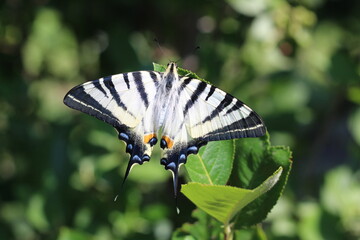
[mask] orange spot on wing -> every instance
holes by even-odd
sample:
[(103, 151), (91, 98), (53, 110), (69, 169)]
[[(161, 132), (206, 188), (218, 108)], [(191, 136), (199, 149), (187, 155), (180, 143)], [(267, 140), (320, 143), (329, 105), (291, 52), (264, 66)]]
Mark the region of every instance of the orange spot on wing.
[(161, 138), (165, 140), (167, 144), (167, 148), (171, 149), (173, 147), (174, 141), (172, 140), (167, 136), (164, 136)]
[(145, 144), (149, 143), (150, 140), (154, 137), (156, 137), (156, 134), (155, 133), (151, 133), (151, 134), (144, 135), (144, 138), (143, 139)]

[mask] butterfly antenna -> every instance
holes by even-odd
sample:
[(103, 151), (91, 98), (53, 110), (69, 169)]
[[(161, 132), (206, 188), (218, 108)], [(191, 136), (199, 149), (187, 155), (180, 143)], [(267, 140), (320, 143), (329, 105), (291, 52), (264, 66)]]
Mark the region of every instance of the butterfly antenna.
[(173, 62), (177, 63), (175, 64), (178, 65), (179, 65), (179, 62), (183, 60), (181, 57), (180, 58)]
[(162, 48), (158, 39), (156, 38), (154, 38), (154, 42), (156, 42), (157, 46), (159, 49), (162, 55), (165, 56), (165, 54)]
[[(200, 46), (196, 46), (198, 47), (195, 47), (191, 53), (191, 54), (195, 53), (199, 48), (200, 50)], [(178, 60), (174, 61), (178, 66), (179, 64), (177, 63), (181, 61), (184, 59), (180, 58)]]

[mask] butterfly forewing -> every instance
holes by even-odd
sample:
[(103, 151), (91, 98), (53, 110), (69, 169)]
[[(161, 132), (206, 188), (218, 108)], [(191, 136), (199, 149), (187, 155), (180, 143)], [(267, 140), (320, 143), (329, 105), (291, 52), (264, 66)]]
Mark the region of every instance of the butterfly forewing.
[[(150, 101), (154, 98), (156, 91), (156, 85), (161, 78), (161, 74), (154, 72), (140, 71), (142, 72), (137, 72), (113, 75), (108, 77), (101, 78), (97, 80), (85, 83), (74, 88), (68, 92), (64, 99), (64, 103), (68, 106), (75, 109), (96, 117), (114, 126), (114, 127), (125, 126), (132, 128), (143, 118), (147, 107), (145, 103), (142, 99), (146, 97), (146, 101)], [(141, 90), (146, 89), (146, 91)]]
[[(263, 136), (266, 131), (265, 127), (260, 117), (246, 105), (239, 100), (227, 93), (217, 88), (196, 79), (192, 79), (186, 86), (184, 92), (181, 97), (189, 99), (189, 97), (196, 100), (191, 102), (191, 107), (189, 108), (183, 107), (188, 111), (183, 111), (187, 114), (186, 118), (187, 120), (186, 127), (188, 128), (189, 134), (193, 139), (201, 139), (209, 141), (223, 140), (246, 137), (254, 137)], [(199, 87), (202, 85), (206, 87)]]

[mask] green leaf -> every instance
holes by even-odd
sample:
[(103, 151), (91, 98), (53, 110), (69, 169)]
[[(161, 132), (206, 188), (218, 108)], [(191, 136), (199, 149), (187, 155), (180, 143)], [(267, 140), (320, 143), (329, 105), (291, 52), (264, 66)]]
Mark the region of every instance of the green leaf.
[(240, 230), (236, 229), (234, 232), (234, 240), (267, 240), (265, 233), (260, 224), (257, 225), (252, 227), (239, 229)]
[(191, 181), (206, 184), (224, 185), (228, 180), (231, 174), (233, 162), (234, 154), (234, 143), (231, 139), (230, 141), (210, 142), (204, 147), (202, 147), (197, 155), (189, 155), (187, 163), (185, 166)]
[(192, 214), (193, 219), (194, 218), (198, 220), (194, 223), (190, 224), (191, 223), (186, 223), (176, 230), (172, 236), (172, 240), (186, 240), (209, 239), (222, 239), (221, 234), (222, 230), (221, 223), (212, 218), (206, 213), (199, 209), (195, 209)]
[(243, 139), (237, 140), (235, 143), (236, 152), (235, 157), (236, 161), (234, 161), (233, 173), (230, 179), (230, 185), (246, 188), (254, 188), (260, 184), (273, 172), (280, 167), (283, 167), (284, 173), (279, 180), (279, 183), (270, 191), (257, 199), (243, 209), (236, 219), (236, 227), (250, 226), (258, 223), (265, 219), (267, 215), (276, 203), (282, 192), (286, 184), (291, 167), (291, 152), (288, 147), (276, 146), (271, 146), (268, 133), (264, 137)]
[(164, 65), (159, 64), (155, 63), (154, 63), (153, 64), (154, 71), (163, 72), (165, 72), (166, 68), (166, 66)]
[[(179, 75), (182, 76), (187, 76), (198, 79), (205, 82), (209, 84), (210, 83), (201, 78), (196, 74), (186, 69), (180, 68), (178, 66), (177, 70)], [(166, 66), (161, 64), (153, 63), (154, 71), (163, 72), (167, 71), (166, 70)]]
[(221, 222), (225, 225), (228, 225), (231, 219), (243, 208), (255, 199), (272, 188), (279, 179), (282, 172), (282, 167), (279, 167), (277, 171), (258, 187), (252, 190), (238, 188), (229, 186), (213, 185), (208, 185), (197, 183), (191, 183), (182, 185), (181, 192), (193, 202), (198, 207)]

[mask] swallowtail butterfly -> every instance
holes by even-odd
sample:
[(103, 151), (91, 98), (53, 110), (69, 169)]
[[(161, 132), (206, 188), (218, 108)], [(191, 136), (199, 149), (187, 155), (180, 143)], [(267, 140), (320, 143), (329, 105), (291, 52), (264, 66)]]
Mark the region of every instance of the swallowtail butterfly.
[(69, 107), (91, 115), (113, 126), (118, 131), (118, 137), (126, 143), (126, 152), (131, 155), (125, 175), (125, 180), (134, 164), (142, 164), (150, 159), (153, 146), (159, 141), (163, 151), (160, 163), (172, 172), (175, 196), (177, 192), (179, 166), (186, 163), (188, 154), (197, 154), (200, 147), (211, 141), (216, 141), (247, 137), (256, 137), (263, 136), (266, 131), (265, 125), (259, 115), (242, 102), (229, 94), (211, 85), (197, 79), (187, 76), (179, 76), (175, 62), (170, 62), (165, 72), (149, 71), (139, 71), (119, 74), (105, 77), (76, 86), (67, 93), (63, 101)]

